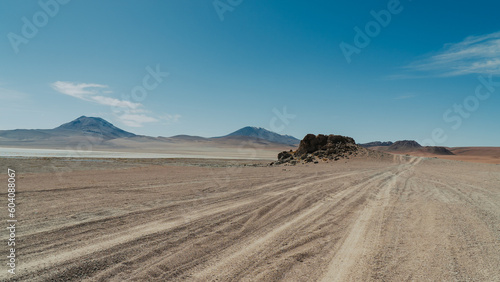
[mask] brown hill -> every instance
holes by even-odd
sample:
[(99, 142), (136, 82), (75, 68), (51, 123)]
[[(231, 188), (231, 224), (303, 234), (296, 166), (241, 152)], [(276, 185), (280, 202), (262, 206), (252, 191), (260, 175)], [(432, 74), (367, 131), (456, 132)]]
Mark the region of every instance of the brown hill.
[(423, 147), (417, 142), (412, 140), (403, 140), (401, 141), (396, 141), (395, 143), (388, 147), (387, 151), (396, 152), (403, 152), (414, 151)]
[(425, 146), (427, 147), (423, 147), (418, 150), (420, 152), (427, 153), (435, 155), (454, 155), (448, 148), (435, 146)]
[(450, 148), (450, 150), (455, 156), (445, 156), (445, 158), (455, 160), (479, 163), (483, 163), (500, 164), (500, 147), (457, 147), (453, 148)]
[(407, 154), (422, 157), (434, 157), (443, 159), (479, 163), (500, 164), (500, 147), (457, 147), (453, 148), (443, 147), (422, 147), (414, 150), (394, 151), (389, 151), (387, 146), (377, 146), (375, 147), (370, 147), (369, 150), (384, 152), (395, 154)]

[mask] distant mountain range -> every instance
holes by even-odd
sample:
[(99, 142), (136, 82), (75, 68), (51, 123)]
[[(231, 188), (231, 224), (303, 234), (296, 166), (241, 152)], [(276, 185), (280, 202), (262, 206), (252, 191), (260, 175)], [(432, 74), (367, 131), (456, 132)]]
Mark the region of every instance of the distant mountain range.
[(455, 154), (448, 149), (450, 148), (443, 147), (429, 146), (423, 147), (417, 142), (413, 140), (400, 140), (402, 141), (390, 142), (391, 141), (384, 142), (378, 141), (362, 144), (360, 145), (366, 148), (370, 148), (379, 151), (391, 152), (396, 153), (409, 153), (407, 152), (440, 155), (453, 155)]
[(97, 142), (102, 143), (106, 142), (117, 143), (119, 139), (133, 140), (140, 142), (148, 141), (161, 142), (204, 142), (225, 144), (241, 142), (247, 140), (263, 145), (279, 144), (286, 145), (296, 145), (301, 141), (291, 136), (278, 134), (262, 128), (252, 127), (245, 127), (241, 129), (222, 137), (205, 138), (197, 136), (181, 135), (170, 137), (151, 137), (138, 135), (121, 129), (101, 118), (82, 116), (78, 118), (53, 129), (30, 129), (0, 130), (0, 145), (27, 145), (40, 143), (41, 142), (46, 145), (53, 143), (64, 144), (64, 143), (71, 144), (79, 142), (83, 137), (94, 140), (93, 143)]
[(373, 149), (384, 151), (403, 151), (416, 150), (423, 147), (417, 142), (412, 140), (403, 140), (399, 141), (393, 142), (389, 141), (381, 142), (383, 141), (376, 141), (362, 144), (358, 144), (361, 146), (366, 148), (370, 148), (377, 147)]
[[(224, 136), (207, 138), (198, 136), (180, 135), (169, 137), (154, 137), (139, 135), (120, 129), (102, 118), (81, 116), (81, 117), (52, 129), (28, 129), (0, 130), (0, 147), (6, 148), (35, 149), (61, 149), (73, 152), (98, 151), (131, 152), (167, 154), (183, 156), (190, 155), (194, 157), (207, 156), (218, 158), (247, 158), (276, 159), (276, 152), (293, 150), (297, 149), (300, 140), (292, 136), (279, 134), (262, 128), (247, 126)], [(494, 147), (465, 147), (457, 148), (421, 146), (418, 142), (411, 140), (403, 140), (398, 142), (384, 141), (378, 141), (366, 143), (361, 145), (370, 149), (389, 153), (404, 154), (410, 154), (418, 156), (442, 156), (452, 158), (462, 156), (464, 160), (474, 160), (478, 157), (487, 158), (489, 163), (497, 163), (500, 158), (500, 148)]]
[(361, 146), (367, 148), (371, 147), (384, 146), (390, 146), (394, 143), (390, 141), (383, 142), (381, 141), (375, 141), (373, 142), (366, 143), (362, 144), (358, 144)]

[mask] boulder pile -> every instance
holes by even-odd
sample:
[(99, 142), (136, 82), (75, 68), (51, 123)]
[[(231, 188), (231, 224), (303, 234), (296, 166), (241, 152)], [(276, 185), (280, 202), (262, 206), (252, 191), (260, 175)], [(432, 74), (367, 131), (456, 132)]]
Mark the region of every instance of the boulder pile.
[(357, 155), (362, 147), (356, 144), (353, 138), (337, 135), (325, 135), (321, 134), (317, 135), (312, 134), (308, 134), (301, 141), (297, 150), (295, 151), (284, 151), (278, 154), (278, 161), (272, 163), (272, 165), (288, 164), (295, 165), (299, 163), (317, 163), (322, 162), (335, 161)]

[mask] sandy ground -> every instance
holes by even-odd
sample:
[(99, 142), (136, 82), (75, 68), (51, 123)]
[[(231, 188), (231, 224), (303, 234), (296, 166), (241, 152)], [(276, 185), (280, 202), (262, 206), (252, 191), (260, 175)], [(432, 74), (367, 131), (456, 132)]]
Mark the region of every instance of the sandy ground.
[(475, 163), (479, 163), (500, 164), (500, 147), (457, 147), (447, 148), (455, 155), (441, 155), (418, 151), (398, 152), (391, 152), (386, 150), (389, 147), (377, 146), (375, 147), (370, 147), (369, 149), (388, 153), (397, 154), (408, 154), (413, 156), (444, 159), (458, 161), (470, 162)]
[[(0, 159), (0, 167), (15, 166), (18, 172), (17, 274), (11, 277), (3, 263), (0, 279), (27, 281), (368, 281), (500, 281), (500, 166), (411, 157), (396, 156), (386, 161), (351, 160), (326, 164), (272, 167), (260, 166), (259, 162), (194, 160), (142, 160), (74, 161), (70, 167), (65, 159)], [(54, 173), (50, 167), (68, 168)], [(6, 174), (1, 174), (0, 183), (6, 183)], [(2, 238), (9, 236), (4, 229)], [(1, 254), (8, 252), (5, 245)]]

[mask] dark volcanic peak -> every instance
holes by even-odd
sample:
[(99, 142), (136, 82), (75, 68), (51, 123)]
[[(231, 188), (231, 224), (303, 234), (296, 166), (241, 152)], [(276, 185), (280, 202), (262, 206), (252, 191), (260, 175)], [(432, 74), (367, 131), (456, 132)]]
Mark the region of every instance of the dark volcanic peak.
[(242, 136), (258, 138), (266, 140), (271, 142), (290, 145), (297, 145), (300, 141), (300, 140), (292, 136), (287, 135), (283, 135), (264, 129), (265, 128), (247, 126), (225, 136), (225, 137), (236, 136)]
[(401, 141), (397, 141), (388, 148), (389, 151), (410, 151), (418, 149), (423, 147), (417, 142), (412, 140), (403, 140)]
[(109, 139), (127, 137), (131, 137), (136, 136), (135, 134), (128, 132), (116, 127), (112, 124), (101, 118), (95, 117), (90, 117), (82, 116), (72, 121), (67, 123), (66, 123), (54, 129), (54, 131), (75, 131), (81, 133), (95, 135), (98, 137)]
[(390, 146), (394, 143), (390, 141), (383, 142), (381, 141), (375, 141), (373, 142), (366, 143), (362, 144), (358, 144), (361, 146), (366, 148), (370, 147), (374, 147), (383, 146), (383, 147), (388, 146)]
[(95, 138), (100, 138), (106, 140), (124, 137), (133, 137), (137, 135), (118, 128), (101, 118), (82, 116), (70, 122), (53, 129), (36, 129), (28, 130), (24, 129), (10, 130), (0, 130), (0, 137), (7, 139), (13, 140), (34, 142), (44, 140), (49, 140), (63, 142), (73, 142), (70, 140), (79, 140), (77, 138), (84, 136), (91, 136)]

